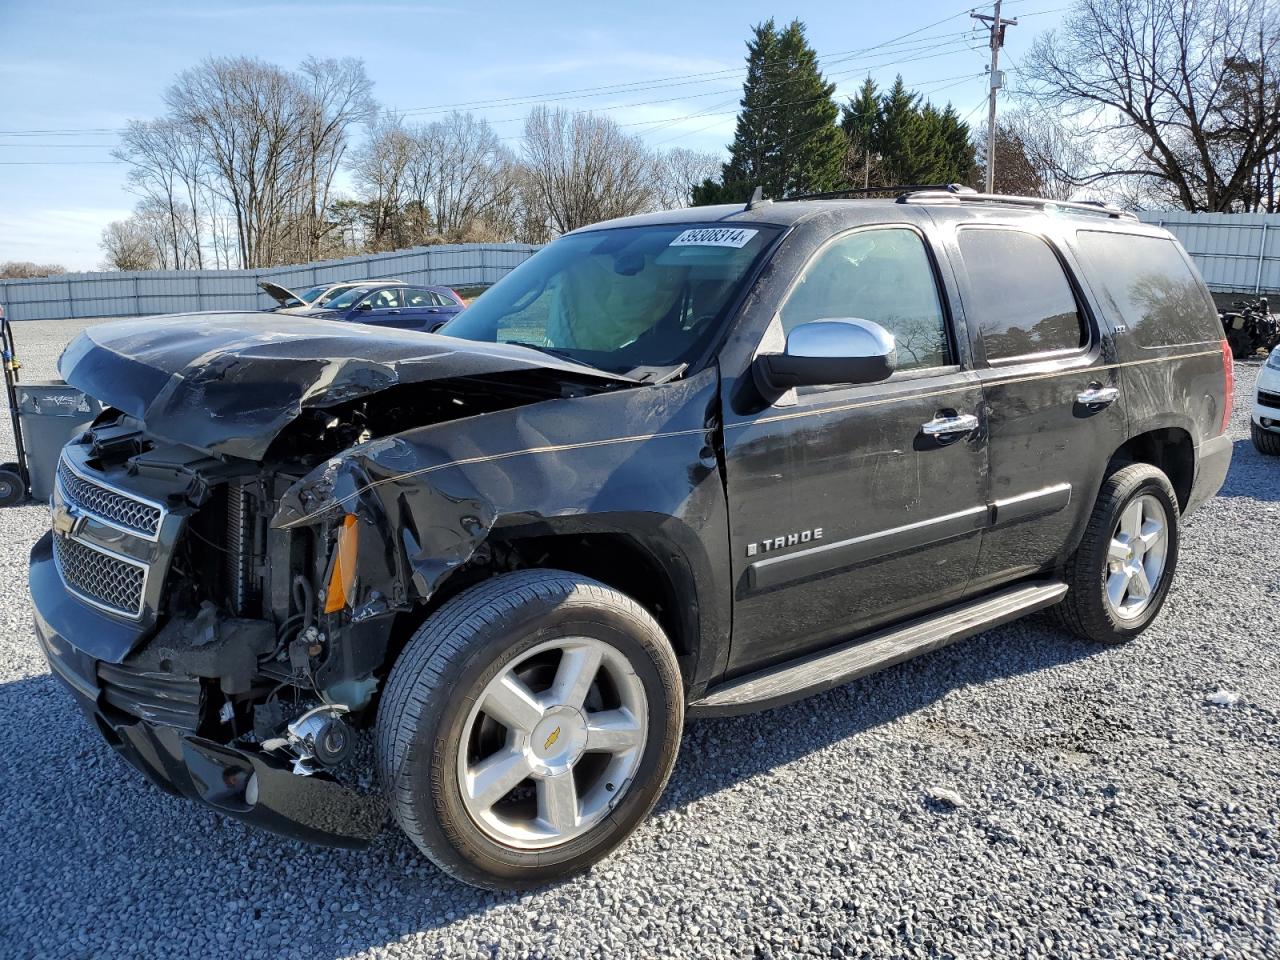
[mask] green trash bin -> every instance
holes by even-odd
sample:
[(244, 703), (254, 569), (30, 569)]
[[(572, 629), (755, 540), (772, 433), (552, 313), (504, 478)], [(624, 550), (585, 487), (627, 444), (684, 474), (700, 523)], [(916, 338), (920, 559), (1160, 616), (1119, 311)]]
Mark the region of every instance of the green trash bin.
[(17, 409), (27, 461), (31, 497), (38, 501), (48, 501), (52, 493), (60, 453), (64, 445), (88, 427), (103, 409), (99, 402), (62, 381), (18, 382), (16, 389), (18, 401)]

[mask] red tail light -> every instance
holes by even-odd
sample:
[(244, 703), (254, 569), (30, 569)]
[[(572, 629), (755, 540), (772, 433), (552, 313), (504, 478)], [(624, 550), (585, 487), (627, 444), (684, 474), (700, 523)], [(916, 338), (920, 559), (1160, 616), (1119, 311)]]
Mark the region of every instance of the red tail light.
[(1223, 339), (1221, 343), (1224, 371), (1224, 405), (1220, 433), (1226, 433), (1233, 410), (1234, 392), (1234, 372), (1232, 351), (1227, 340)]

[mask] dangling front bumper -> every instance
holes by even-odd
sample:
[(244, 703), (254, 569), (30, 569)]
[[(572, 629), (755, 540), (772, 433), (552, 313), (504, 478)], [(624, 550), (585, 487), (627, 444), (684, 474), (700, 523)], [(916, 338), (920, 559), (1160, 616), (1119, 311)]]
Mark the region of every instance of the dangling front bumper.
[[(379, 793), (366, 794), (321, 775), (295, 775), (286, 762), (257, 750), (220, 744), (169, 723), (139, 719), (115, 708), (105, 698), (100, 662), (76, 644), (76, 633), (85, 633), (87, 646), (97, 648), (119, 628), (116, 621), (84, 604), (66, 590), (53, 561), (51, 532), (40, 539), (32, 550), (29, 575), (37, 639), (55, 676), (64, 684), (107, 741), (131, 764), (164, 791), (203, 803), (220, 812), (281, 835), (328, 846), (363, 848), (378, 834), (386, 819), (387, 803)], [(164, 717), (165, 694), (162, 688), (152, 695), (157, 704), (150, 715)], [(176, 689), (169, 703), (175, 715), (181, 708), (181, 694)]]

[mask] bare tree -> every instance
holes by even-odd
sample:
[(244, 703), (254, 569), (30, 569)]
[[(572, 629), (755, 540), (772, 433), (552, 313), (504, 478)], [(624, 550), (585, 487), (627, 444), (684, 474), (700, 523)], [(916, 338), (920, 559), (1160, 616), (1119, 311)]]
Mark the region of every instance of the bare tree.
[(302, 247), (307, 259), (314, 259), (319, 255), (321, 243), (332, 226), (327, 219), (334, 181), (348, 147), (350, 131), (357, 125), (373, 118), (377, 114), (372, 95), (372, 83), (367, 76), (362, 62), (354, 58), (320, 59), (312, 57), (303, 62), (300, 69), (306, 123), (304, 130), (301, 201), (303, 205), (297, 220), (300, 228)]
[(152, 121), (129, 121), (121, 138), (121, 145), (112, 155), (131, 164), (128, 177), (131, 187), (154, 209), (162, 209), (168, 213), (165, 260), (176, 268), (203, 267), (199, 211), (202, 170), (202, 147), (191, 126), (169, 117)]
[(0, 264), (0, 279), (30, 279), (63, 274), (67, 273), (66, 268), (60, 265), (52, 264), (38, 264), (27, 261), (8, 261)]
[[(334, 181), (347, 148), (350, 129), (373, 114), (369, 81), (359, 60), (306, 60), (297, 74), (248, 57), (212, 58), (181, 74), (165, 94), (170, 122), (188, 133), (197, 149), (205, 183), (235, 224), (239, 264), (252, 267), (314, 257), (331, 226), (326, 219)], [(195, 193), (187, 204), (196, 211)]]
[[(1080, 181), (1092, 162), (1085, 139), (1063, 124), (1030, 107), (1005, 112), (997, 125), (996, 162), (996, 192), (1040, 197), (1068, 201), (1078, 191)], [(983, 124), (974, 140), (979, 161), (974, 174), (975, 187), (985, 182), (986, 128)]]
[(466, 239), (476, 235), (503, 231), (503, 219), (515, 187), (513, 174), (514, 158), (486, 120), (454, 111), (444, 120), (431, 124), (420, 132), (421, 165), (428, 173), (430, 192), (428, 200), (437, 232), (449, 238)]
[(532, 189), (532, 196), (549, 226), (556, 232), (566, 232), (597, 221), (634, 214), (654, 207), (657, 194), (651, 156), (639, 137), (627, 136), (612, 119), (589, 113), (575, 113), (538, 107), (526, 118), (523, 148), (525, 164)]
[(1060, 30), (1041, 35), (1021, 64), (1031, 97), (1043, 109), (1097, 137), (1091, 166), (1076, 177), (1078, 187), (1126, 179), (1189, 210), (1227, 211), (1256, 208), (1275, 195), (1274, 159), (1280, 148), (1280, 12), (1271, 0), (1078, 0)]
[(104, 229), (100, 243), (104, 253), (103, 269), (126, 271), (155, 270), (159, 265), (151, 233), (136, 215), (123, 220), (113, 221)]
[[(994, 189), (996, 193), (1038, 197), (1044, 195), (1044, 181), (1029, 156), (1029, 152), (1019, 130), (1005, 118), (997, 123), (996, 129)], [(974, 185), (985, 184), (988, 128), (984, 125), (979, 131), (975, 141), (978, 163), (974, 173)]]
[(365, 244), (370, 251), (382, 251), (408, 245), (414, 241), (405, 235), (405, 210), (409, 195), (410, 168), (418, 148), (414, 139), (397, 116), (386, 115), (371, 122), (366, 140), (353, 154), (353, 178), (364, 207)]
[(714, 179), (719, 176), (723, 165), (721, 157), (714, 153), (696, 151), (684, 148), (674, 148), (655, 157), (655, 182), (658, 205), (665, 210), (691, 205), (693, 189), (708, 179)]

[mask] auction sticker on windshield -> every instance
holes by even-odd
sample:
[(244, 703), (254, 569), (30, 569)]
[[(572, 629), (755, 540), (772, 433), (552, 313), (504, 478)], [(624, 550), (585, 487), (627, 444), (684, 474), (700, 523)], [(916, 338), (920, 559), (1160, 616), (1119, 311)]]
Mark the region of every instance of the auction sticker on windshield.
[(752, 229), (730, 228), (697, 228), (684, 231), (671, 241), (670, 246), (712, 246), (740, 248), (746, 245), (759, 231)]

